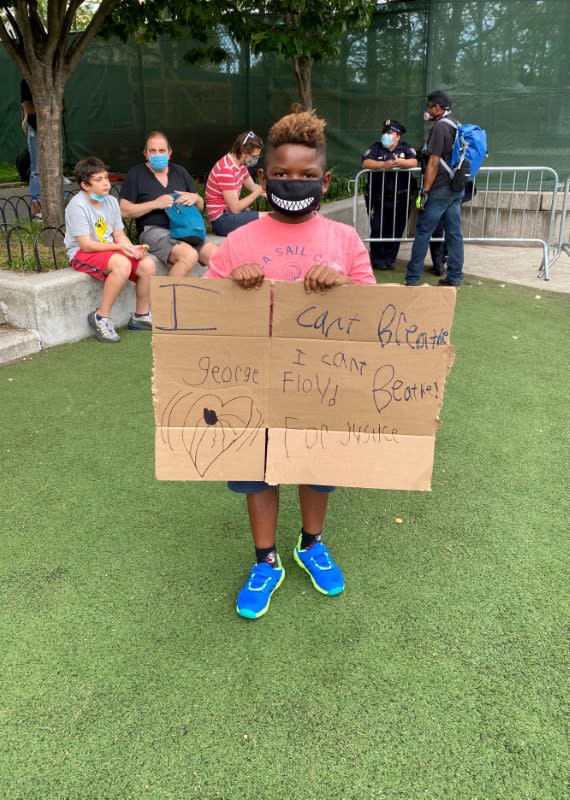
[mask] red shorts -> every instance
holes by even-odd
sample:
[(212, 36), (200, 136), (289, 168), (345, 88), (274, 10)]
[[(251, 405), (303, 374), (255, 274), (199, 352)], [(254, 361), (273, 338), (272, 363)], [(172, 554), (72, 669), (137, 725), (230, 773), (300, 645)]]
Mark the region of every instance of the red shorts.
[[(96, 279), (101, 281), (105, 281), (107, 277), (108, 264), (111, 257), (121, 251), (92, 252), (88, 253), (79, 249), (70, 262), (70, 266), (76, 270), (90, 275)], [(124, 256), (128, 258), (131, 264), (131, 271), (129, 276), (129, 280), (135, 282), (137, 278), (137, 270), (140, 262), (136, 259)]]

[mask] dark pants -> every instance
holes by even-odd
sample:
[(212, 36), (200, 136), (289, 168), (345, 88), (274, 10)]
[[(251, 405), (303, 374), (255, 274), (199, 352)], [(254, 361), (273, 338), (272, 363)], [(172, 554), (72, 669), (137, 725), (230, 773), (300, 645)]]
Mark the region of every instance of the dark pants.
[(447, 277), (451, 284), (460, 285), (463, 278), (463, 259), (464, 253), (463, 238), (461, 232), (461, 204), (465, 190), (453, 191), (445, 186), (431, 191), (424, 211), (418, 214), (416, 225), (416, 234), (412, 248), (411, 257), (407, 265), (406, 276), (406, 285), (418, 285), (424, 268), (424, 260), (427, 253), (430, 239), (438, 224), (443, 222), (446, 243), (448, 247)]
[[(442, 274), (445, 270), (445, 264), (447, 260), (448, 250), (446, 241), (441, 241), (437, 242), (430, 242), (430, 254), (433, 266), (433, 271), (437, 274)], [(471, 201), (474, 196), (477, 192), (475, 185), (473, 181), (468, 181), (465, 188), (465, 193), (461, 204)], [(432, 238), (444, 238), (444, 226), (441, 220), (432, 234)]]
[[(393, 202), (385, 202), (381, 206), (379, 198), (373, 198), (373, 207), (370, 214), (370, 238), (377, 238), (388, 239), (401, 237), (405, 229), (408, 216), (407, 193), (403, 192), (398, 198), (395, 207)], [(396, 260), (400, 246), (400, 241), (394, 242), (370, 242), (370, 250), (372, 266), (376, 268), (383, 268), (391, 266)]]
[[(430, 241), (430, 253), (432, 262), (434, 269), (442, 273), (445, 271), (445, 264), (447, 256), (447, 247), (445, 241)], [(432, 234), (432, 238), (443, 238), (444, 234), (444, 229), (443, 222), (440, 222)]]

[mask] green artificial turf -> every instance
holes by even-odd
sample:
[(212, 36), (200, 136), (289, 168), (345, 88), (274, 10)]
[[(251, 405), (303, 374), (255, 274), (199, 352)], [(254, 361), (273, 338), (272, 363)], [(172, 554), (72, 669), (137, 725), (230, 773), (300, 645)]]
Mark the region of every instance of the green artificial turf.
[(332, 497), (326, 539), (347, 577), (346, 594), (330, 599), (317, 594), (290, 555), (299, 525), (294, 487), (283, 487), (279, 530), (286, 577), (266, 617), (253, 624), (237, 617), (234, 600), (253, 558), (243, 501), (219, 483), (168, 483), (154, 480), (149, 335), (125, 330), (121, 345), (105, 346), (93, 339), (53, 349), (0, 370), (0, 492), (2, 499), (0, 578), (0, 799), (5, 800), (256, 800), (562, 800), (569, 795), (567, 735), (568, 687), (568, 386), (570, 297), (471, 279), (459, 293), (452, 339), (458, 354), (446, 388), (431, 494), (342, 489)]

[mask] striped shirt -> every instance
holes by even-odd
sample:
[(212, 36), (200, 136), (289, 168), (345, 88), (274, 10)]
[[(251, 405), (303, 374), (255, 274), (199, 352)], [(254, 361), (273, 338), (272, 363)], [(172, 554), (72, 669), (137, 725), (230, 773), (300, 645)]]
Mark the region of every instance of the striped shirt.
[(239, 198), (244, 181), (249, 177), (249, 171), (244, 165), (238, 166), (232, 161), (231, 154), (227, 154), (214, 165), (208, 176), (205, 193), (207, 212), (211, 222), (221, 216), (223, 212), (229, 209), (223, 197), (223, 191), (235, 190)]

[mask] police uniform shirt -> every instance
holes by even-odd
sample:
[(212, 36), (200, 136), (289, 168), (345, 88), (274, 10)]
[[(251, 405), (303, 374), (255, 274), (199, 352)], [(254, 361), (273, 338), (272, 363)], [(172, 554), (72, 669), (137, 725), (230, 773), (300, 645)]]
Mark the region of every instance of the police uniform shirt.
[[(393, 150), (386, 149), (380, 142), (376, 142), (362, 155), (362, 161), (367, 160), (373, 160), (378, 162), (405, 159), (414, 159), (417, 157), (416, 150), (404, 141), (401, 140)], [(393, 194), (399, 174), (391, 171), (378, 170), (371, 173), (373, 178), (372, 189), (374, 194), (381, 193), (384, 180), (385, 182), (384, 192), (387, 197)], [(400, 182), (402, 190), (406, 189), (408, 185), (408, 177), (405, 175), (405, 183), (401, 177)]]

